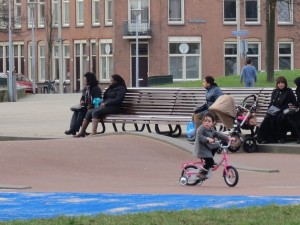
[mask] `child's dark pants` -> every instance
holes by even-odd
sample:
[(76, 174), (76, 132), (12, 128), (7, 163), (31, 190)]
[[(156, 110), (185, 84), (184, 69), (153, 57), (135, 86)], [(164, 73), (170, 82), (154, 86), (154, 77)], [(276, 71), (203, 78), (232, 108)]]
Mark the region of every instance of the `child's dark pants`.
[[(205, 165), (203, 167), (204, 169), (208, 171), (208, 170), (214, 166), (214, 159), (212, 158), (203, 158), (205, 161)], [(212, 155), (214, 156), (218, 149), (219, 148), (216, 148), (211, 150), (212, 151)]]

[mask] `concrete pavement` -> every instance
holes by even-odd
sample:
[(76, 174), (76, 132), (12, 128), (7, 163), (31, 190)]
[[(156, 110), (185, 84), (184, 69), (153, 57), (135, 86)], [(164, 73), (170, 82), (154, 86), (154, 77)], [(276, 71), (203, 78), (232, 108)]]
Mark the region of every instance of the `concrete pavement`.
[(126, 132), (114, 133), (110, 124), (106, 133), (93, 138), (83, 138), (75, 139), (63, 133), (68, 127), (72, 113), (68, 108), (79, 101), (80, 94), (40, 94), (25, 97), (13, 103), (6, 102), (0, 103), (0, 135), (1, 139), (0, 146), (1, 159), (0, 168), (1, 173), (0, 180), (0, 187), (5, 190), (30, 188), (29, 191), (99, 192), (136, 193), (222, 194), (281, 195), (300, 195), (300, 180), (298, 174), (300, 167), (300, 154), (291, 154), (247, 153), (241, 152), (229, 154), (230, 162), (240, 170), (240, 181), (236, 188), (227, 188), (220, 174), (205, 182), (201, 187), (183, 187), (178, 184), (181, 163), (187, 160), (196, 160), (191, 154), (194, 146), (187, 142), (184, 134), (179, 138), (171, 138), (160, 135), (146, 133)]

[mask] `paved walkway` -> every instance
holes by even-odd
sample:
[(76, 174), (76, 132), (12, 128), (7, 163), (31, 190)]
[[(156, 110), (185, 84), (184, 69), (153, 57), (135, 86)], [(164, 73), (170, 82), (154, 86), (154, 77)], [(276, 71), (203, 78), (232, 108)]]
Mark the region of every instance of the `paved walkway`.
[[(300, 154), (293, 154), (247, 153), (241, 152), (229, 154), (230, 162), (239, 169), (240, 180), (237, 186), (233, 188), (227, 187), (223, 180), (221, 170), (216, 172), (212, 178), (199, 185), (192, 187), (180, 186), (178, 182), (181, 171), (180, 165), (183, 161), (196, 159), (190, 154), (194, 146), (185, 141), (184, 137), (176, 139), (153, 134), (129, 132), (114, 134), (110, 126), (107, 134), (91, 138), (83, 138), (77, 139), (64, 135), (64, 130), (68, 128), (71, 115), (72, 115), (68, 107), (78, 102), (80, 94), (72, 94), (58, 95), (41, 95), (29, 96), (14, 103), (0, 103), (0, 135), (1, 139), (0, 146), (0, 187), (2, 192), (12, 192), (31, 193), (33, 197), (38, 192), (54, 193), (67, 192), (86, 193), (137, 194), (214, 195), (277, 196), (300, 196)], [(0, 196), (0, 201), (4, 201), (5, 197)]]

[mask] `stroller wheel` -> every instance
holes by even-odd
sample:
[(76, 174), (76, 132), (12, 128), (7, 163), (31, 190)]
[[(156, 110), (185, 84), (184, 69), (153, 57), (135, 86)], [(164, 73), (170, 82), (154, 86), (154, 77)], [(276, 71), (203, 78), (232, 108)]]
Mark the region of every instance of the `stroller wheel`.
[(241, 147), (242, 143), (240, 136), (238, 133), (233, 133), (235, 134), (231, 134), (231, 138), (232, 137), (236, 139), (236, 141), (231, 143), (231, 144), (228, 148), (228, 150), (232, 152), (236, 152), (239, 151), (240, 147)]
[(245, 140), (243, 144), (243, 148), (245, 152), (249, 153), (253, 153), (253, 152), (257, 151), (258, 147), (257, 143), (254, 137), (248, 137), (246, 138), (245, 139)]

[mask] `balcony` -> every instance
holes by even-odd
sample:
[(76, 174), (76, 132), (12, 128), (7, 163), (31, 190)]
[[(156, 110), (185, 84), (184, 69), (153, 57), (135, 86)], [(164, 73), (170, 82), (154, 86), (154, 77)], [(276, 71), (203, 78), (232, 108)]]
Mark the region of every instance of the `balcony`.
[(131, 21), (125, 21), (124, 24), (124, 34), (123, 39), (135, 39), (136, 37), (136, 28), (138, 32), (139, 39), (151, 39), (151, 35), (150, 22), (149, 20), (143, 20), (139, 21), (133, 20), (129, 20)]

